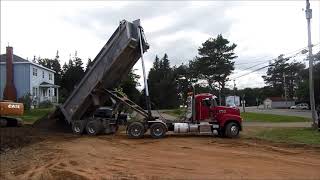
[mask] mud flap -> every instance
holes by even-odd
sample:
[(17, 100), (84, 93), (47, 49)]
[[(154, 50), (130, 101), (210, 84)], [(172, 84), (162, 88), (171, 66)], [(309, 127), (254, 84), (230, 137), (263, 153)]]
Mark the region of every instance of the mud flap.
[(116, 120), (114, 119), (106, 119), (102, 120), (102, 125), (104, 129), (105, 130), (103, 130), (105, 134), (112, 134), (116, 133), (118, 129), (118, 125), (116, 124)]

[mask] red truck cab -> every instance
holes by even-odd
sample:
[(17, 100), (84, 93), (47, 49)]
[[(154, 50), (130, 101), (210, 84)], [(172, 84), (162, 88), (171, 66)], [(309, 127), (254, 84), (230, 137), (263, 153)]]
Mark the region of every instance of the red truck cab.
[[(199, 123), (204, 122), (215, 123), (219, 124), (219, 134), (224, 135), (226, 130), (227, 125), (228, 126), (235, 126), (237, 127), (229, 127), (231, 132), (235, 128), (239, 131), (243, 130), (242, 129), (242, 119), (240, 115), (240, 111), (239, 108), (235, 107), (218, 106), (216, 100), (216, 96), (213, 95), (209, 93), (201, 93), (203, 94), (198, 94), (194, 96), (188, 96), (188, 109), (187, 118), (188, 118), (192, 121), (198, 122)], [(193, 106), (194, 110), (191, 110)], [(194, 97), (194, 101), (193, 102), (193, 97)], [(194, 102), (194, 107), (193, 105)]]

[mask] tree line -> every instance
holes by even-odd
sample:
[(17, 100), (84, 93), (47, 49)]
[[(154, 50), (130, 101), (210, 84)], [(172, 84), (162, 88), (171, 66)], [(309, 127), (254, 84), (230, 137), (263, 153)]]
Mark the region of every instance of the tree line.
[[(162, 57), (156, 56), (148, 75), (148, 82), (151, 102), (153, 109), (160, 109), (175, 108), (185, 104), (189, 92), (192, 92), (193, 85), (196, 93), (208, 92), (217, 96), (220, 104), (224, 105), (226, 96), (235, 94), (242, 97), (246, 100), (247, 105), (255, 105), (268, 97), (281, 97), (289, 99), (293, 99), (299, 102), (309, 102), (308, 70), (303, 63), (281, 55), (269, 64), (266, 74), (262, 77), (267, 85), (260, 88), (254, 88), (234, 89), (226, 86), (227, 82), (231, 80), (230, 75), (234, 70), (236, 55), (234, 51), (237, 45), (230, 42), (220, 34), (214, 38), (210, 38), (203, 43), (198, 49), (198, 56), (194, 57), (193, 59), (179, 65), (171, 66), (169, 56), (165, 53)], [(56, 57), (52, 59), (44, 58), (39, 58), (35, 61), (40, 64), (55, 71), (55, 84), (60, 85), (60, 102), (63, 102), (92, 65), (95, 62), (89, 59), (84, 69), (82, 59), (76, 55), (61, 66), (58, 51)], [(145, 99), (145, 89), (139, 91), (137, 87), (140, 85), (138, 81), (140, 77), (135, 72), (135, 70), (131, 70), (127, 77), (124, 79), (116, 89), (121, 91), (125, 94), (132, 100), (141, 106), (146, 108)], [(316, 102), (320, 104), (320, 51), (314, 56), (316, 61), (314, 69), (315, 87)]]
[[(33, 61), (43, 66), (51, 69), (55, 71), (54, 81), (56, 85), (60, 85), (59, 92), (59, 102), (63, 103), (68, 97), (76, 86), (84, 76), (85, 74), (94, 63), (90, 58), (88, 59), (85, 67), (83, 67), (83, 60), (77, 56), (77, 53), (75, 53), (75, 56), (71, 58), (61, 66), (60, 58), (57, 50), (57, 54), (54, 59), (46, 58), (34, 58)], [(136, 102), (140, 102), (140, 93), (137, 88), (139, 84), (138, 81), (140, 76), (134, 73), (135, 70), (131, 70), (128, 75), (120, 84), (116, 89), (120, 90), (128, 96), (128, 97)]]
[[(196, 94), (205, 92), (209, 92), (217, 96), (219, 104), (224, 105), (226, 96), (235, 94), (246, 101), (246, 105), (251, 106), (260, 104), (268, 97), (278, 97), (289, 100), (293, 100), (297, 102), (304, 102), (309, 103), (309, 69), (301, 62), (296, 60), (292, 57), (287, 57), (283, 54), (280, 55), (266, 66), (267, 70), (266, 74), (262, 76), (266, 85), (260, 88), (249, 88), (239, 89), (231, 87), (226, 87), (226, 83), (231, 80), (230, 76), (234, 69), (235, 60), (237, 57), (234, 52), (237, 45), (230, 42), (221, 35), (214, 38), (210, 38), (201, 45), (198, 49), (198, 56), (184, 64), (170, 67), (170, 62), (167, 53), (160, 59), (156, 56), (148, 77), (151, 100), (159, 109), (176, 107), (185, 103), (189, 92), (192, 92), (192, 85), (194, 85)], [(320, 104), (320, 51), (314, 55), (315, 64), (314, 67), (314, 85), (316, 104)]]

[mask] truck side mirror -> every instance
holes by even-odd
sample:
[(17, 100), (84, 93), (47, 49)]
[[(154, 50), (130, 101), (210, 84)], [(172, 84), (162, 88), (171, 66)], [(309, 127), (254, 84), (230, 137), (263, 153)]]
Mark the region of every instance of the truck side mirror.
[(211, 107), (211, 100), (209, 98), (205, 98), (204, 100), (203, 98), (204, 105), (208, 106), (206, 107)]

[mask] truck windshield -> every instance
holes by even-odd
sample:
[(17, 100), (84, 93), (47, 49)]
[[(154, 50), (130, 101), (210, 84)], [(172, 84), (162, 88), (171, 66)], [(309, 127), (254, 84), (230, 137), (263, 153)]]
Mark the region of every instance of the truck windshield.
[(207, 98), (202, 101), (204, 103), (202, 103), (204, 106), (211, 107), (217, 106), (217, 103), (215, 98)]
[(187, 107), (186, 118), (189, 119), (192, 117), (192, 96), (189, 96), (187, 99)]

